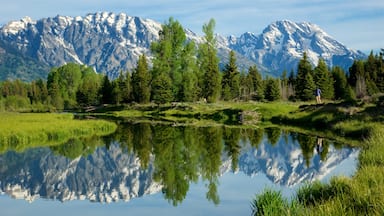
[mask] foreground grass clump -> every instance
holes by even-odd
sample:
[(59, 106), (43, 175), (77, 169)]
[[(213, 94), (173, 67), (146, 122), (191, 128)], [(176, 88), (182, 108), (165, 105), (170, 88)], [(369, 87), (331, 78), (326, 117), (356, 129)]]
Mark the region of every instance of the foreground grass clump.
[(280, 191), (276, 191), (269, 189), (265, 189), (263, 193), (259, 195), (256, 196), (256, 197), (251, 204), (251, 208), (253, 209), (252, 215), (287, 215), (285, 216), (293, 215), (297, 215), (300, 211), (300, 207), (297, 202), (293, 202), (289, 203), (289, 201), (283, 197)]
[(109, 134), (116, 130), (116, 126), (114, 123), (100, 120), (75, 120), (73, 114), (42, 114), (28, 113), (30, 114), (22, 113), (0, 113), (0, 117), (1, 121), (0, 126), (0, 152), (4, 152), (8, 150), (13, 150), (20, 151), (26, 148), (41, 146), (49, 146), (63, 143), (74, 137), (83, 137), (95, 135), (100, 136)]
[[(362, 149), (359, 158), (359, 164), (358, 169), (354, 176), (350, 178), (342, 177), (335, 177), (328, 183), (315, 182), (304, 186), (297, 191), (297, 194), (288, 205), (284, 199), (279, 200), (274, 206), (284, 206), (288, 209), (279, 213), (273, 212), (269, 214), (254, 208), (254, 215), (286, 215), (286, 212), (295, 212), (295, 215), (384, 215), (384, 129), (382, 119), (378, 113), (383, 112), (371, 106), (349, 107), (347, 108), (332, 104), (321, 107), (308, 107), (278, 118), (286, 123), (301, 124), (306, 127), (313, 127), (317, 128), (325, 127), (329, 130), (341, 135), (360, 139), (359, 145)], [(260, 202), (261, 198), (259, 198), (267, 195), (262, 194), (255, 198), (252, 203)], [(267, 209), (271, 209), (272, 202), (263, 202), (267, 204), (262, 208)], [(295, 204), (293, 209), (291, 203)]]

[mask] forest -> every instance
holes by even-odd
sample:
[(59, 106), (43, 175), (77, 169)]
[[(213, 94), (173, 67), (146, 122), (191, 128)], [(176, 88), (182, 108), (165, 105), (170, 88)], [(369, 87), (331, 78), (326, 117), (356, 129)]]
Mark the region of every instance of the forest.
[(341, 100), (352, 101), (384, 92), (384, 52), (375, 55), (372, 51), (366, 60), (356, 60), (347, 72), (337, 66), (330, 67), (321, 58), (316, 66), (312, 66), (305, 52), (299, 62), (296, 70), (283, 71), (281, 77), (263, 77), (256, 66), (249, 67), (247, 71), (240, 71), (237, 65), (235, 52), (231, 51), (226, 65), (220, 70), (214, 33), (215, 23), (213, 19), (203, 25), (205, 43), (197, 44), (187, 40), (186, 35), (180, 23), (171, 17), (162, 27), (159, 40), (151, 44), (152, 59), (142, 54), (139, 59), (135, 68), (131, 71), (121, 71), (117, 79), (112, 80), (107, 76), (97, 73), (90, 67), (73, 63), (68, 63), (59, 67), (52, 68), (46, 80), (39, 79), (28, 83), (17, 80), (8, 80), (0, 82), (0, 111), (30, 111), (39, 112), (69, 110), (80, 110), (105, 104), (115, 105), (135, 103), (144, 104), (148, 103), (163, 104), (171, 102), (202, 102), (213, 103), (219, 101), (274, 101), (278, 100), (307, 101), (314, 99), (314, 90), (319, 87), (322, 92), (322, 98), (329, 100)]

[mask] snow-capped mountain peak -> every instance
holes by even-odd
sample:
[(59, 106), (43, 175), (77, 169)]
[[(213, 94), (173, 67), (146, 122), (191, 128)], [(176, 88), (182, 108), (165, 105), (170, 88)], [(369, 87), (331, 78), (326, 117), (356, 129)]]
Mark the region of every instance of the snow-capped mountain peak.
[[(51, 18), (45, 18), (35, 21), (28, 17), (22, 19), (18, 21), (12, 21), (0, 28), (0, 48), (7, 53), (11, 53), (31, 59), (46, 66), (53, 67), (60, 66), (68, 62), (75, 62), (93, 67), (96, 71), (108, 74), (112, 78), (117, 76), (120, 71), (131, 71), (136, 65), (139, 56), (143, 54), (151, 57), (150, 44), (160, 38), (158, 34), (162, 27), (161, 23), (152, 20), (129, 16), (123, 13), (118, 14), (107, 12), (99, 12), (75, 17), (57, 15)], [(247, 32), (238, 37), (232, 35), (227, 37), (216, 35), (218, 52), (222, 65), (227, 64), (228, 54), (231, 50), (236, 51), (239, 69), (247, 70), (250, 66), (257, 65), (262, 73), (267, 72), (271, 75), (279, 76), (283, 70), (296, 70), (297, 64), (305, 51), (312, 64), (316, 65), (319, 58), (323, 58), (329, 66), (339, 65), (346, 69), (351, 65), (354, 59), (365, 58), (363, 53), (350, 50), (323, 31), (319, 26), (306, 22), (299, 23), (284, 20), (272, 23), (260, 34)], [(188, 39), (200, 44), (204, 41), (202, 37), (188, 29), (184, 29)]]
[(17, 21), (12, 21), (7, 24), (6, 25), (2, 27), (2, 31), (7, 34), (17, 34), (20, 30), (27, 29), (25, 28), (29, 25), (27, 24), (36, 24), (36, 22), (31, 19), (31, 18), (27, 16)]
[(294, 22), (287, 20), (274, 22), (265, 28), (261, 34), (257, 36), (250, 33), (246, 33), (240, 36), (240, 39), (231, 44), (231, 48), (248, 57), (258, 64), (263, 65), (272, 71), (280, 73), (284, 70), (296, 69), (297, 63), (302, 57), (305, 51), (309, 59), (313, 65), (317, 64), (320, 57), (327, 62), (329, 66), (338, 65), (345, 67), (349, 67), (355, 58), (362, 58), (366, 56), (363, 53), (350, 50), (344, 45), (334, 39), (318, 26), (308, 22)]

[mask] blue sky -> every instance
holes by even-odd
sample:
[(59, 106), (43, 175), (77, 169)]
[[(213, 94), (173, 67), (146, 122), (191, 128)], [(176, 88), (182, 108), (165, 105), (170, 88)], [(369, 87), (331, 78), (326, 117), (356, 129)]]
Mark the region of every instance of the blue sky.
[(269, 24), (275, 21), (285, 19), (299, 22), (306, 21), (316, 24), (337, 40), (351, 48), (367, 52), (384, 48), (384, 0), (288, 0), (284, 1), (272, 0), (134, 0), (67, 0), (63, 1), (47, 0), (0, 0), (1, 5), (0, 12), (0, 24), (5, 24), (12, 20), (18, 20), (25, 16), (29, 16), (36, 20), (41, 18), (59, 15), (74, 16), (82, 16), (91, 13), (104, 11), (118, 13), (123, 12), (131, 16), (138, 16), (144, 18), (149, 18), (164, 23), (171, 15), (185, 27), (201, 35), (201, 26), (212, 18), (216, 19), (216, 27), (215, 32), (224, 35), (234, 35), (238, 36), (245, 32), (252, 32), (258, 34)]

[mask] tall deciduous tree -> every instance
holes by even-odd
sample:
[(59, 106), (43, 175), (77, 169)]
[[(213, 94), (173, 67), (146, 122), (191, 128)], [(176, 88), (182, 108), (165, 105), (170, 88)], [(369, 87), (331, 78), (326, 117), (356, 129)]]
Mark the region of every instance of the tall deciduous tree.
[(198, 57), (200, 73), (199, 76), (199, 80), (201, 91), (201, 97), (206, 98), (209, 103), (216, 102), (219, 98), (221, 87), (220, 75), (219, 70), (219, 60), (217, 56), (216, 41), (214, 34), (215, 20), (211, 19), (208, 23), (203, 25), (203, 31), (205, 34), (204, 39), (204, 43), (200, 44), (199, 47)]
[[(182, 66), (184, 47), (186, 43), (186, 36), (182, 26), (179, 22), (174, 20), (173, 18), (169, 18), (169, 21), (162, 26), (162, 30), (159, 32), (160, 40), (151, 44), (151, 50), (154, 56), (153, 67), (153, 83), (158, 84), (164, 84), (169, 82), (165, 80), (170, 80), (171, 85), (167, 86), (162, 86), (162, 90), (160, 92), (164, 93), (164, 91), (171, 91), (171, 98), (169, 98), (164, 102), (169, 102), (173, 100), (180, 100), (180, 92), (182, 88)], [(152, 87), (153, 100), (157, 100), (154, 98), (160, 98), (158, 94), (159, 92), (153, 85)]]

